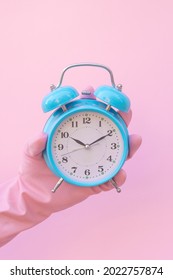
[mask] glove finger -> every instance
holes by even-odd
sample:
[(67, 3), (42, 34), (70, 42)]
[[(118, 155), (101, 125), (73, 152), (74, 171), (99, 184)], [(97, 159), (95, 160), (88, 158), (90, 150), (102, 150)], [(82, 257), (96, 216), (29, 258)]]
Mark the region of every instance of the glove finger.
[(141, 136), (140, 135), (132, 134), (134, 135), (130, 135), (129, 138), (129, 145), (130, 147), (128, 157), (127, 159), (129, 159), (133, 157), (133, 156), (139, 148), (141, 146), (142, 140)]
[[(122, 186), (125, 183), (126, 179), (127, 176), (125, 171), (122, 169), (115, 175), (117, 176), (113, 177), (113, 179), (116, 183), (118, 187)], [(94, 191), (95, 193), (99, 193), (101, 189), (103, 191), (108, 191), (115, 188), (110, 181), (104, 184), (99, 186), (100, 187), (95, 187)]]
[(127, 127), (129, 125), (132, 118), (132, 110), (130, 109), (127, 113), (125, 112), (118, 111), (119, 115), (122, 117), (126, 124)]

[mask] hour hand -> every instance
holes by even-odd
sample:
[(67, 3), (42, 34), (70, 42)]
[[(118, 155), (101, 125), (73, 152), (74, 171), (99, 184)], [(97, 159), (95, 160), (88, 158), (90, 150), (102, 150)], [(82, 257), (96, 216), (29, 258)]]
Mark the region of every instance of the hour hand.
[(77, 143), (83, 146), (86, 146), (86, 144), (85, 144), (81, 141), (72, 137), (69, 137)]

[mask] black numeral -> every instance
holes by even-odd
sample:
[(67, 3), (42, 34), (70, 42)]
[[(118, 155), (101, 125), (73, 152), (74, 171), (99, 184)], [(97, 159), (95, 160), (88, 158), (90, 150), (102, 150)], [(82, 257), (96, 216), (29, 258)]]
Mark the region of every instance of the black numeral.
[(163, 272), (162, 267), (160, 267), (157, 271), (158, 274), (159, 272), (162, 276)]
[(67, 132), (61, 132), (61, 138), (68, 138), (69, 137), (69, 133)]
[(111, 162), (112, 160), (112, 156), (111, 155), (106, 159)]
[(91, 118), (90, 117), (86, 117), (84, 118), (83, 119), (83, 124), (90, 124), (91, 122)]
[(72, 121), (72, 127), (78, 127), (78, 121)]
[(62, 157), (62, 161), (63, 163), (67, 163), (68, 162), (68, 158), (66, 157)]
[(104, 170), (103, 166), (98, 166), (98, 172), (103, 172)]
[(111, 143), (111, 149), (116, 149), (117, 147), (116, 143)]
[(58, 144), (58, 150), (63, 150), (64, 147), (63, 144)]
[(110, 137), (111, 136), (113, 135), (113, 131), (112, 130), (108, 130), (107, 133)]
[(88, 169), (86, 169), (84, 173), (86, 174), (84, 175), (90, 175), (90, 170)]
[(71, 167), (71, 168), (74, 174), (75, 172), (76, 174), (77, 167)]

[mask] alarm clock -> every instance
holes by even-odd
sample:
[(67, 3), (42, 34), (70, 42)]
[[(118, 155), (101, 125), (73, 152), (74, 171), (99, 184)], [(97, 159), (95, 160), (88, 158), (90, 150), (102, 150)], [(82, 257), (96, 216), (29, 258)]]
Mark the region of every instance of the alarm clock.
[[(122, 93), (122, 85), (115, 85), (113, 74), (111, 70), (105, 65), (89, 63), (82, 63), (70, 65), (64, 69), (61, 75), (59, 84), (56, 86), (52, 85), (50, 93), (43, 98), (42, 104), (42, 108), (44, 112), (54, 111), (47, 121), (44, 127), (44, 133), (48, 135), (46, 147), (43, 153), (44, 158), (47, 165), (54, 174), (58, 177), (58, 181), (52, 190), (54, 193), (64, 180), (71, 184), (82, 187), (92, 187), (103, 184), (110, 181), (120, 193), (120, 189), (112, 178), (116, 175), (123, 165), (127, 157), (129, 149), (129, 142), (128, 131), (125, 122), (119, 114), (118, 110), (126, 112), (130, 109), (130, 101), (128, 97)], [(98, 87), (95, 91), (89, 90), (82, 92), (80, 99), (77, 89), (71, 86), (61, 86), (65, 72), (73, 67), (89, 66), (99, 67), (109, 72), (111, 81), (111, 85), (103, 85)]]

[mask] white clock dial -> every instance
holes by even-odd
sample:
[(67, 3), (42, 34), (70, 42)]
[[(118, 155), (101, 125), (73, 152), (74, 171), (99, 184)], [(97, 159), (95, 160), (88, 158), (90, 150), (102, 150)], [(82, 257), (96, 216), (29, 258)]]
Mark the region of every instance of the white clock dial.
[(52, 151), (54, 163), (60, 171), (66, 178), (70, 178), (80, 183), (95, 185), (100, 181), (114, 173), (114, 171), (119, 165), (122, 158), (124, 148), (124, 144), (120, 130), (112, 120), (106, 116), (97, 112), (91, 111), (83, 111), (71, 115), (67, 118), (57, 127), (52, 140)]

